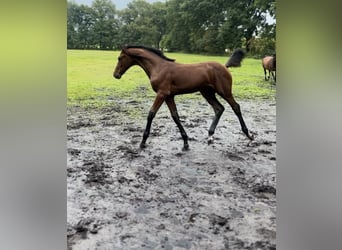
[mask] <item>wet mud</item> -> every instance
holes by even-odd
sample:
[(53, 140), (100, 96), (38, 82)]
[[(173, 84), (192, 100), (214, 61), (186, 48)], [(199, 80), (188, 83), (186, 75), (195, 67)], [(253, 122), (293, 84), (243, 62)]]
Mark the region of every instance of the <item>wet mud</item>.
[[(182, 151), (183, 143), (180, 134), (164, 104), (153, 121), (150, 135), (145, 149), (140, 150), (139, 145), (146, 122), (147, 115), (152, 100), (137, 101), (128, 99), (115, 101), (112, 107), (99, 110), (86, 110), (79, 108), (68, 108), (67, 141), (67, 235), (68, 249), (240, 249), (276, 249), (276, 109), (275, 100), (239, 101), (246, 124), (256, 137), (251, 143), (242, 132), (237, 118), (228, 104), (224, 104), (225, 110), (217, 127), (212, 145), (207, 143), (207, 132), (214, 114), (210, 106), (203, 100), (176, 100), (180, 118), (189, 137), (190, 151)], [(132, 116), (132, 109), (137, 112)]]

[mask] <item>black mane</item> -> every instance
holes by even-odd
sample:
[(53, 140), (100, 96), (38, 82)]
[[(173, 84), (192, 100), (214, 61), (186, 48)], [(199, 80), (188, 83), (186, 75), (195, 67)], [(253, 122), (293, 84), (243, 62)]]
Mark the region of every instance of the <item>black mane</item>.
[(170, 61), (174, 62), (175, 60), (176, 59), (171, 59), (165, 56), (162, 51), (159, 50), (151, 47), (147, 47), (142, 45), (128, 45), (124, 46), (125, 49), (134, 48), (138, 48), (147, 50), (151, 52), (168, 61)]

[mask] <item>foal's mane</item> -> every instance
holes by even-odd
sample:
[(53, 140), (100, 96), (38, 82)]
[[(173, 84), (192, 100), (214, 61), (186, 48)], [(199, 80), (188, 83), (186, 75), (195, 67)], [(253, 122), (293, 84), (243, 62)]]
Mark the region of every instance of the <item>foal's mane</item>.
[(159, 50), (151, 47), (147, 47), (142, 45), (128, 45), (124, 46), (124, 49), (135, 48), (137, 48), (147, 50), (151, 52), (168, 61), (170, 61), (174, 62), (175, 60), (176, 59), (171, 59), (165, 56), (162, 51)]

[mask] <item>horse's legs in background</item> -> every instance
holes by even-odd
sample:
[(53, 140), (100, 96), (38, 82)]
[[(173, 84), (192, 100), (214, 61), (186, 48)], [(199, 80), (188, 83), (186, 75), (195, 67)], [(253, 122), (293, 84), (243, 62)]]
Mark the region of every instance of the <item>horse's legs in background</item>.
[(208, 142), (209, 144), (213, 142), (213, 135), (215, 131), (217, 125), (221, 116), (224, 111), (224, 107), (223, 106), (217, 99), (215, 95), (215, 90), (210, 87), (200, 91), (202, 95), (213, 108), (215, 113), (215, 115), (211, 125), (208, 132), (209, 134)]
[(242, 130), (245, 134), (250, 140), (254, 140), (254, 136), (249, 134), (248, 130), (241, 113), (240, 106), (235, 100), (232, 94), (227, 95), (229, 96), (222, 96), (230, 105), (234, 112), (237, 116), (239, 120), (241, 127)]
[(174, 96), (170, 96), (166, 98), (165, 101), (170, 111), (172, 117), (174, 121), (179, 129), (184, 142), (183, 150), (188, 150), (189, 148), (188, 141), (188, 137), (180, 121), (176, 105), (174, 101)]
[(146, 141), (149, 136), (151, 127), (152, 121), (156, 114), (163, 102), (164, 102), (165, 98), (163, 95), (159, 94), (158, 93), (153, 104), (149, 112), (147, 120), (147, 124), (145, 130), (143, 134), (143, 139), (140, 145), (140, 148), (144, 148), (145, 146)]
[(275, 83), (276, 81), (276, 71), (273, 71), (272, 73), (274, 81)]
[(267, 72), (265, 67), (262, 69), (264, 69), (265, 81), (269, 80), (268, 79), (267, 76)]

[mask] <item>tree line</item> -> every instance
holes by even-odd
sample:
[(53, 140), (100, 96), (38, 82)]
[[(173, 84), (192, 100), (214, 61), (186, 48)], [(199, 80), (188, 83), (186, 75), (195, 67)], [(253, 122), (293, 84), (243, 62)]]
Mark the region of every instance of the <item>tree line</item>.
[(132, 0), (124, 10), (117, 10), (115, 5), (109, 0), (94, 0), (90, 6), (84, 5), (79, 5), (74, 2), (67, 2), (67, 49), (90, 49), (115, 50), (126, 44), (139, 44), (172, 51), (191, 53), (222, 54), (226, 51), (231, 51), (236, 48), (244, 48), (252, 55), (261, 55), (275, 53), (276, 29), (276, 23), (269, 24), (266, 19), (266, 14), (274, 19), (276, 9), (275, 0), (168, 0), (164, 2), (149, 3), (144, 0)]

